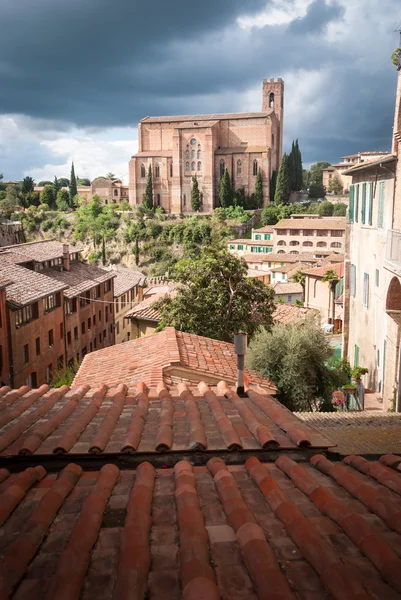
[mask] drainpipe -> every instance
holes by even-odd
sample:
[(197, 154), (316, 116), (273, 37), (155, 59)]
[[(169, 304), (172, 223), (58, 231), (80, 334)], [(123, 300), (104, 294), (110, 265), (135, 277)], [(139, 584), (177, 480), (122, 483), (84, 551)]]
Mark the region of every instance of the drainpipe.
[(244, 382), (244, 377), (245, 357), (247, 345), (247, 334), (241, 333), (234, 335), (234, 350), (237, 356), (237, 393), (240, 397), (245, 395)]
[(399, 347), (398, 368), (398, 380), (397, 387), (396, 402), (396, 406), (395, 408), (396, 412), (400, 413), (401, 411), (401, 342)]

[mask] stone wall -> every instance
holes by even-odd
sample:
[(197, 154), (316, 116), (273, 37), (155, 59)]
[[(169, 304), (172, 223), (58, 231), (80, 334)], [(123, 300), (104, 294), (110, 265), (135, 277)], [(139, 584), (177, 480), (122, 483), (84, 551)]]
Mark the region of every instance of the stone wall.
[(0, 247), (2, 247), (26, 242), (24, 232), (22, 226), (20, 222), (14, 222), (10, 221), (6, 222), (0, 223)]

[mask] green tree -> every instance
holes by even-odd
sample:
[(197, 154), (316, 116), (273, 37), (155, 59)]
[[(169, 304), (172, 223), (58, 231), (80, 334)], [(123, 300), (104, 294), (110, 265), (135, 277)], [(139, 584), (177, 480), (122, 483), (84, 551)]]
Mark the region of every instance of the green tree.
[(325, 189), (323, 185), (323, 169), (324, 169), (330, 166), (330, 163), (324, 161), (320, 161), (312, 165), (310, 171), (309, 196), (313, 198), (323, 198), (325, 195)]
[(90, 179), (86, 178), (77, 178), (77, 185), (80, 186), (90, 186), (91, 184)]
[(309, 188), (309, 197), (312, 198), (321, 199), (319, 198), (324, 198), (326, 193), (323, 184), (318, 183), (314, 183), (311, 181)]
[(5, 191), (5, 195), (4, 199), (0, 201), (0, 217), (4, 219), (9, 219), (14, 212), (15, 208), (18, 204), (18, 193), (15, 186), (7, 186)]
[(331, 316), (332, 324), (334, 324), (335, 318), (335, 291), (337, 284), (341, 278), (337, 273), (335, 269), (329, 269), (323, 274), (322, 281), (327, 283), (329, 287), (330, 292), (329, 296), (328, 315), (329, 317), (330, 313), (330, 304), (331, 306)]
[(57, 206), (60, 211), (68, 211), (68, 210), (70, 206), (70, 197), (68, 191), (64, 189), (59, 189), (58, 193), (57, 191), (56, 204)]
[(232, 191), (229, 173), (226, 168), (220, 180), (219, 199), (220, 207), (226, 208), (232, 204)]
[(277, 171), (273, 171), (272, 174), (269, 185), (269, 193), (270, 201), (271, 203), (275, 202), (275, 196), (277, 181)]
[(337, 195), (340, 195), (343, 191), (343, 186), (338, 177), (334, 176), (331, 180), (329, 184), (328, 191), (333, 193)]
[(301, 285), (302, 289), (302, 303), (306, 302), (305, 301), (305, 289), (306, 277), (305, 273), (301, 270), (299, 270), (295, 272), (295, 273), (291, 278), (294, 283), (298, 283)]
[(21, 183), (21, 191), (23, 195), (26, 195), (35, 191), (34, 190), (35, 183), (32, 177), (28, 176), (26, 176)]
[(191, 202), (191, 204), (192, 210), (198, 212), (200, 208), (201, 204), (200, 203), (200, 195), (198, 181), (196, 176), (195, 174), (192, 178)]
[(40, 196), (40, 204), (44, 204), (48, 205), (49, 208), (54, 208), (56, 198), (55, 191), (52, 183), (49, 185), (45, 185), (43, 190), (41, 191)]
[(139, 263), (139, 258), (140, 254), (139, 247), (139, 242), (138, 235), (135, 239), (135, 250), (134, 248), (135, 256), (135, 263), (138, 267)]
[(69, 179), (67, 178), (62, 177), (57, 179), (61, 187), (69, 187)]
[(286, 204), (288, 203), (291, 191), (291, 186), (290, 169), (289, 158), (287, 154), (283, 155), (278, 175), (275, 196), (275, 204)]
[(303, 174), (302, 155), (299, 146), (298, 138), (295, 143), (296, 159), (296, 191), (300, 191), (303, 187)]
[(72, 161), (69, 186), (70, 198), (74, 198), (77, 194), (77, 185), (75, 173), (74, 164)]
[(337, 203), (334, 205), (333, 216), (346, 216), (347, 210), (347, 205), (344, 203)]
[(87, 240), (89, 238), (93, 243), (95, 247), (106, 242), (115, 236), (120, 220), (119, 216), (116, 211), (113, 205), (103, 206), (100, 197), (95, 194), (90, 203), (81, 207), (74, 213), (75, 217), (75, 226), (74, 237), (81, 241)]
[(302, 172), (302, 188), (304, 191), (308, 189), (310, 182), (310, 171), (305, 169), (303, 169)]
[(331, 407), (331, 392), (347, 382), (347, 377), (341, 369), (332, 368), (328, 363), (329, 359), (333, 356), (333, 349), (320, 326), (312, 317), (303, 322), (285, 325), (281, 324), (275, 325), (270, 332), (263, 329), (256, 333), (250, 344), (247, 361), (248, 367), (254, 370), (262, 377), (272, 379), (279, 389), (278, 399), (291, 410), (298, 411), (320, 410), (325, 407)]
[(275, 225), (280, 219), (280, 208), (273, 204), (267, 204), (263, 209), (261, 215), (261, 222), (263, 226), (270, 225)]
[(110, 180), (114, 180), (116, 179), (116, 175), (114, 173), (110, 172), (108, 172), (105, 178)]
[(255, 185), (255, 195), (257, 203), (259, 208), (263, 206), (263, 188), (262, 173), (260, 168), (259, 168)]
[(53, 185), (55, 191), (56, 197), (58, 192), (62, 187), (62, 185), (57, 177), (55, 175)]
[(39, 187), (43, 187), (47, 185), (53, 185), (53, 182), (48, 180), (43, 180), (45, 181), (40, 181), (38, 184)]
[(213, 338), (232, 342), (234, 333), (245, 332), (251, 337), (260, 326), (270, 328), (272, 324), (273, 301), (274, 293), (272, 289), (261, 282), (247, 277), (247, 266), (245, 261), (212, 246), (207, 246), (194, 259), (182, 261), (176, 265), (173, 274), (174, 280), (180, 282), (175, 299), (167, 296), (159, 304), (161, 318), (158, 329), (160, 330), (167, 326), (172, 326), (179, 330)]
[(149, 165), (148, 172), (147, 181), (143, 198), (143, 205), (145, 209), (149, 210), (153, 209), (153, 193), (152, 172), (151, 165)]
[(333, 214), (334, 208), (334, 204), (326, 200), (323, 201), (323, 202), (319, 204), (318, 213), (321, 216), (332, 216)]

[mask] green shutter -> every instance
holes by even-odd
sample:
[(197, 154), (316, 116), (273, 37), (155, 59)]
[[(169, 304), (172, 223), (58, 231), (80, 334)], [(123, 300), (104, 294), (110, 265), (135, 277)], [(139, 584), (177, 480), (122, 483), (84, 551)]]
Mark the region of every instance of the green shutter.
[(383, 228), (384, 214), (384, 207), (385, 185), (385, 181), (380, 181), (379, 184), (379, 195), (378, 216), (378, 222), (377, 224), (378, 228)]
[(373, 202), (374, 186), (373, 182), (371, 182), (369, 188), (369, 207), (368, 224), (371, 225), (373, 224)]
[(355, 344), (354, 349), (354, 366), (359, 366), (359, 346)]
[(349, 221), (352, 222), (354, 221), (354, 185), (351, 185), (350, 187), (349, 202)]
[(366, 220), (366, 188), (367, 184), (363, 182), (362, 187), (362, 224), (365, 224)]
[(358, 222), (359, 214), (359, 184), (357, 184), (355, 188), (355, 222)]

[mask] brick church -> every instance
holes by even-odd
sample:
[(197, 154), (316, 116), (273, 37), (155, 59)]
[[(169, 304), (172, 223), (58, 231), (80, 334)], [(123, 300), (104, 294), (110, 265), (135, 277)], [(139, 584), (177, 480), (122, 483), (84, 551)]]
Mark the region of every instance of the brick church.
[(280, 79), (263, 80), (262, 112), (153, 117), (146, 117), (140, 121), (138, 128), (139, 152), (131, 158), (129, 168), (129, 201), (132, 206), (142, 203), (149, 165), (152, 167), (154, 204), (163, 207), (166, 212), (177, 214), (191, 212), (191, 199), (192, 176), (196, 174), (202, 199), (202, 212), (209, 212), (218, 205), (218, 197), (220, 177), (226, 167), (236, 190), (243, 187), (248, 196), (254, 192), (258, 169), (262, 173), (264, 203), (269, 201), (269, 181), (273, 171), (278, 170), (282, 154), (284, 81)]

